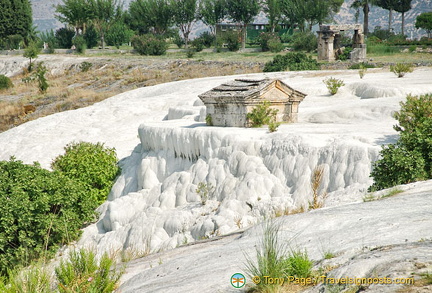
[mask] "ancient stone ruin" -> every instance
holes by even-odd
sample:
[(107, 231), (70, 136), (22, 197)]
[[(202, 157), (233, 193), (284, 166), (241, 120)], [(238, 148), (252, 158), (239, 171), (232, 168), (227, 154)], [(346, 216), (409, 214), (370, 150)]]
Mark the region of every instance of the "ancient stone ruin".
[(336, 60), (338, 55), (342, 53), (343, 48), (341, 43), (340, 45), (341, 33), (348, 30), (353, 30), (354, 32), (352, 45), (353, 49), (350, 55), (351, 61), (356, 62), (362, 62), (366, 60), (366, 45), (364, 42), (364, 35), (362, 31), (362, 25), (358, 24), (352, 25), (320, 25), (320, 29), (318, 32), (318, 60), (331, 61)]
[(235, 79), (234, 81), (228, 82), (216, 87), (198, 96), (206, 106), (207, 116), (206, 121), (215, 126), (244, 127), (248, 127), (249, 123), (246, 117), (247, 113), (251, 112), (253, 108), (265, 101), (270, 101), (270, 108), (278, 109), (277, 122), (296, 122), (297, 120), (299, 103), (303, 100), (306, 95), (292, 88), (280, 80), (270, 79)]

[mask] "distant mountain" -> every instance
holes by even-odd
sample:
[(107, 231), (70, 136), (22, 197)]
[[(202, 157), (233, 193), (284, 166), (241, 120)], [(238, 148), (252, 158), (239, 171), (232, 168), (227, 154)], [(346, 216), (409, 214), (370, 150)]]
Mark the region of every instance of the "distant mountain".
[[(51, 29), (57, 29), (64, 25), (54, 18), (55, 10), (55, 6), (64, 2), (61, 0), (31, 0), (33, 9), (34, 22), (37, 26), (39, 31), (43, 31)], [(432, 0), (412, 0), (412, 9), (405, 14), (405, 34), (410, 38), (416, 38), (420, 36), (427, 35), (425, 31), (415, 29), (414, 25), (416, 16), (423, 12), (432, 11)], [(388, 29), (388, 11), (377, 7), (372, 7), (370, 15), (369, 28), (372, 31), (378, 26), (384, 29)], [(354, 0), (345, 0), (340, 12), (335, 17), (335, 23), (342, 24), (348, 24), (356, 22), (354, 9), (350, 9), (349, 7)], [(394, 11), (393, 16), (392, 27), (396, 33), (400, 33), (401, 29), (401, 14)], [(195, 33), (201, 32), (205, 30), (205, 27), (201, 22), (195, 26)], [(127, 9), (129, 5), (133, 0), (124, 0), (124, 8)], [(360, 13), (358, 23), (363, 23), (363, 14), (361, 10)]]

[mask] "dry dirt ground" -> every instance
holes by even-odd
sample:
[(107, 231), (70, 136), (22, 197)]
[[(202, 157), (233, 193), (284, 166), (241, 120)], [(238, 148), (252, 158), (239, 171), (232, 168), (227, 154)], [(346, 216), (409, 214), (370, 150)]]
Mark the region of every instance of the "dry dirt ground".
[(265, 63), (261, 63), (244, 61), (238, 62), (229, 61), (225, 62), (184, 59), (180, 60), (133, 56), (93, 57), (83, 57), (55, 54), (57, 55), (42, 55), (33, 62), (42, 63), (47, 67), (46, 77), (49, 87), (46, 93), (39, 92), (37, 81), (24, 83), (23, 79), (32, 75), (27, 70), (29, 59), (19, 56), (0, 56), (0, 73), (11, 77), (15, 87), (7, 90), (0, 91), (0, 132), (28, 121), (59, 112), (84, 107), (120, 93), (137, 88), (173, 81), (211, 76), (218, 76), (261, 72)]

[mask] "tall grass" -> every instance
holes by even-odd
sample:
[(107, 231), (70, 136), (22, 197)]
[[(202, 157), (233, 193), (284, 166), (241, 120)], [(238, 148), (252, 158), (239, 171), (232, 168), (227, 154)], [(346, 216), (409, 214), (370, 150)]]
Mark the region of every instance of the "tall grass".
[(260, 282), (256, 282), (256, 291), (263, 292), (275, 291), (281, 285), (277, 283), (271, 284), (265, 282), (265, 276), (269, 276), (273, 278), (285, 278), (288, 276), (292, 276), (298, 278), (306, 278), (311, 277), (313, 264), (311, 260), (308, 257), (307, 253), (300, 250), (289, 249), (289, 243), (282, 243), (279, 238), (280, 224), (269, 220), (264, 222), (263, 227), (263, 236), (259, 245), (257, 245), (256, 252), (256, 262), (249, 255), (245, 254), (246, 262), (246, 271), (251, 279), (260, 280)]
[(394, 46), (390, 46), (385, 44), (368, 44), (367, 49), (367, 54), (384, 55), (392, 55), (400, 52), (399, 48)]

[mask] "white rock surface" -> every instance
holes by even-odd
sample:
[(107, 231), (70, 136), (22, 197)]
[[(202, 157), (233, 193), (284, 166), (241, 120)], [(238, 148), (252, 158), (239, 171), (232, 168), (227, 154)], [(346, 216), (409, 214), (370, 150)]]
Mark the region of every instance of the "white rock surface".
[[(100, 207), (101, 217), (97, 223), (86, 228), (79, 244), (98, 248), (99, 252), (126, 249), (155, 251), (171, 248), (199, 239), (229, 233), (261, 221), (264, 216), (271, 216), (276, 211), (307, 206), (310, 194), (310, 176), (317, 165), (325, 165), (323, 189), (329, 193), (325, 206), (333, 206), (360, 201), (371, 183), (369, 176), (372, 161), (377, 160), (380, 145), (396, 141), (397, 134), (392, 127), (395, 122), (391, 115), (408, 94), (432, 93), (432, 68), (417, 68), (414, 72), (401, 79), (384, 70), (369, 70), (364, 79), (360, 81), (357, 71), (292, 72), (250, 75), (241, 77), (264, 77), (279, 78), (294, 88), (309, 95), (300, 105), (299, 123), (282, 125), (278, 132), (270, 134), (265, 128), (253, 129), (208, 127), (202, 122), (205, 115), (197, 95), (235, 77), (216, 77), (176, 82), (143, 88), (121, 94), (87, 108), (59, 113), (30, 122), (0, 134), (0, 159), (7, 159), (13, 155), (27, 163), (38, 161), (48, 169), (51, 160), (63, 152), (63, 146), (72, 141), (103, 142), (116, 149), (121, 160), (122, 172), (109, 196), (109, 201)], [(322, 81), (327, 76), (333, 76), (344, 80), (346, 85), (334, 96), (330, 96)], [(216, 188), (204, 206), (195, 190), (199, 182), (210, 183)], [(334, 207), (334, 214), (325, 226), (321, 220), (314, 223), (330, 229), (338, 226), (344, 214)], [(352, 246), (359, 247), (357, 236), (347, 241)]]
[[(328, 278), (411, 278), (414, 272), (417, 280), (420, 274), (432, 270), (432, 223), (431, 210), (432, 180), (406, 186), (407, 191), (390, 198), (371, 202), (351, 204), (282, 217), (276, 220), (280, 225), (279, 239), (283, 243), (288, 243), (291, 248), (306, 251), (315, 264), (314, 270), (327, 266), (336, 267), (329, 273)], [(255, 247), (260, 244), (262, 237), (262, 226), (258, 225), (250, 229), (217, 239), (188, 245), (133, 261), (128, 264), (126, 272), (122, 277), (119, 292), (245, 292), (245, 290), (235, 289), (230, 285), (230, 277), (237, 272), (246, 275), (246, 287), (254, 286), (245, 269), (245, 254), (255, 257)], [(372, 285), (364, 292), (395, 292), (401, 285)], [(318, 284), (306, 292), (341, 292), (344, 287)], [(324, 260), (324, 252), (332, 252), (337, 257)]]

